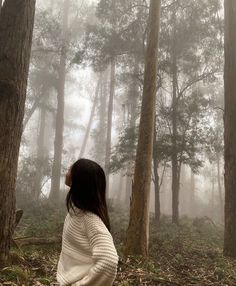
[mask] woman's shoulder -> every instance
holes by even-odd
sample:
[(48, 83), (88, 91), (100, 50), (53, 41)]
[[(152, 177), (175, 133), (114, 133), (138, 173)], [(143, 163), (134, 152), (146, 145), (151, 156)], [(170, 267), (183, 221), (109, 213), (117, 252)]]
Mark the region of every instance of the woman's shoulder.
[(94, 213), (89, 211), (85, 211), (83, 214), (83, 218), (85, 226), (87, 230), (90, 234), (101, 233), (106, 234), (110, 234), (110, 233), (102, 220), (98, 215)]

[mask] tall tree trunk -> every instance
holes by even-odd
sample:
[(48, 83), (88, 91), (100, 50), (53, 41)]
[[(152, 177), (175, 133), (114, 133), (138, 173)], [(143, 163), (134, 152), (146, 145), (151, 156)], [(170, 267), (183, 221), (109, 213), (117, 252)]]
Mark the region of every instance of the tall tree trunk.
[(155, 219), (158, 225), (160, 222), (161, 211), (160, 208), (160, 180), (158, 172), (159, 163), (158, 162), (158, 155), (156, 151), (155, 153), (155, 148), (157, 144), (157, 137), (156, 122), (156, 118), (155, 116), (154, 129), (154, 136), (153, 143), (154, 141), (153, 152), (153, 168), (154, 178), (155, 202)]
[(224, 254), (236, 258), (236, 174), (236, 134), (235, 130), (236, 122), (236, 86), (235, 82), (236, 66), (236, 37), (235, 33), (236, 23), (236, 0), (225, 0), (225, 72), (224, 76), (225, 88), (225, 104), (224, 123), (225, 131), (224, 135), (225, 147), (225, 222), (224, 245)]
[(192, 170), (191, 169), (190, 182), (190, 188), (189, 192), (190, 190), (189, 201), (189, 212), (190, 216), (194, 216), (195, 214), (196, 205), (195, 204), (195, 176)]
[(218, 188), (219, 196), (220, 212), (220, 220), (223, 221), (224, 213), (224, 206), (222, 190), (221, 179), (220, 161), (220, 156), (217, 152), (217, 176)]
[[(137, 114), (138, 116), (138, 108), (139, 88), (139, 82), (137, 77), (139, 72), (139, 62), (136, 56), (135, 59), (133, 71), (133, 76), (128, 102), (129, 100), (129, 120), (128, 125), (129, 123), (130, 132), (135, 133)], [(128, 167), (126, 170), (126, 197), (125, 201), (129, 206), (130, 200), (130, 198), (132, 190), (132, 185), (133, 177), (130, 173), (130, 171)], [(135, 139), (133, 139), (131, 143), (132, 144), (131, 148), (135, 151)], [(125, 118), (125, 113), (124, 116), (124, 122), (126, 121)], [(135, 136), (132, 137), (135, 138)]]
[[(131, 175), (127, 174), (126, 175), (125, 193), (125, 202), (127, 205), (128, 206), (129, 206), (132, 192), (132, 179)], [(125, 171), (128, 172), (128, 171), (129, 170)]]
[(57, 108), (56, 123), (56, 127), (54, 145), (54, 159), (53, 161), (52, 172), (51, 189), (49, 198), (53, 201), (58, 200), (59, 196), (60, 187), (61, 169), (62, 156), (63, 146), (63, 141), (64, 119), (64, 103), (65, 89), (66, 67), (67, 56), (68, 38), (68, 20), (69, 14), (70, 0), (64, 0), (63, 21), (63, 43), (62, 43), (60, 60), (59, 71), (58, 89), (57, 98)]
[(154, 174), (154, 178), (155, 196), (155, 220), (157, 223), (158, 225), (160, 222), (161, 213), (160, 206), (160, 180), (158, 172), (158, 162), (157, 158), (153, 158), (153, 164)]
[(105, 166), (105, 155), (106, 135), (106, 118), (107, 96), (108, 94), (107, 89), (108, 73), (109, 72), (105, 71), (102, 76), (102, 81), (99, 94), (99, 121), (98, 130), (97, 134), (95, 138), (95, 157), (96, 161), (100, 163), (103, 166)]
[(151, 0), (149, 12), (149, 27), (147, 43), (147, 47), (145, 59), (144, 86), (140, 121), (139, 134), (136, 158), (134, 178), (134, 184), (132, 189), (132, 193), (130, 209), (130, 218), (127, 233), (127, 239), (125, 253), (128, 254), (141, 254), (147, 257), (148, 253), (149, 229), (149, 212), (150, 190), (152, 164), (153, 142), (154, 125), (157, 84), (157, 66), (158, 42), (160, 19), (160, 0)]
[(176, 16), (174, 11), (174, 15), (173, 34), (172, 55), (172, 86), (173, 92), (172, 97), (172, 129), (173, 127), (172, 134), (172, 153), (171, 157), (172, 167), (172, 222), (178, 224), (179, 218), (179, 190), (178, 169), (177, 148), (177, 67), (176, 50), (175, 52), (176, 46), (176, 26), (175, 28)]
[(42, 105), (41, 104), (40, 113), (40, 124), (38, 137), (37, 144), (37, 155), (36, 174), (35, 180), (34, 195), (34, 199), (37, 200), (38, 200), (41, 192), (42, 184), (43, 172), (43, 168), (45, 157), (45, 137), (46, 117), (46, 109), (44, 103), (45, 103), (45, 99)]
[(138, 109), (137, 111), (138, 104), (139, 90), (139, 82), (137, 77), (139, 72), (139, 63), (138, 59), (135, 59), (135, 61), (133, 71), (133, 78), (131, 86), (130, 94), (129, 98), (130, 114), (130, 120), (129, 125), (131, 128), (135, 128), (137, 116)]
[(109, 171), (110, 165), (111, 145), (111, 140), (112, 126), (113, 106), (114, 97), (115, 91), (115, 66), (116, 68), (115, 58), (112, 58), (111, 61), (110, 81), (110, 93), (108, 107), (108, 112), (107, 127), (106, 146), (105, 166), (105, 171), (107, 179), (107, 197), (109, 197)]
[(95, 112), (95, 110), (97, 103), (99, 92), (100, 87), (101, 83), (101, 76), (99, 76), (99, 77), (96, 88), (95, 95), (94, 100), (93, 98), (93, 103), (90, 115), (89, 121), (87, 126), (86, 131), (83, 142), (80, 153), (80, 158), (83, 157), (86, 147), (89, 136), (90, 131), (92, 124)]
[(0, 186), (0, 265), (4, 265), (7, 260), (9, 253), (11, 238), (14, 230), (15, 218), (15, 188), (17, 172), (18, 157), (21, 138), (24, 112), (30, 56), (35, 8), (35, 0), (6, 0), (1, 10), (0, 25), (0, 94)]
[(212, 182), (211, 197), (211, 216), (214, 221), (215, 217), (215, 179), (213, 174), (212, 179), (212, 180), (211, 184)]
[(121, 203), (122, 199), (123, 187), (124, 176), (123, 176), (122, 172), (120, 172), (119, 177), (119, 183), (118, 190), (117, 199), (117, 203)]

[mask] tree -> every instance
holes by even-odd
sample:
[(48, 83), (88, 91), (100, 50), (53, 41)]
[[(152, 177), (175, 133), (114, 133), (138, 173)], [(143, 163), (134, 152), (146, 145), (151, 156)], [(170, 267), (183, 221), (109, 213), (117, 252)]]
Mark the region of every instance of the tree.
[(236, 175), (236, 134), (235, 130), (236, 122), (236, 87), (235, 83), (236, 65), (236, 38), (235, 34), (236, 20), (236, 2), (233, 0), (224, 0), (225, 16), (225, 68), (224, 73), (225, 95), (225, 102), (224, 125), (225, 131), (224, 135), (225, 149), (224, 157), (225, 155), (225, 222), (224, 245), (224, 254), (236, 258)]
[[(181, 153), (178, 149), (182, 140), (185, 146), (185, 135), (188, 131), (187, 126), (180, 126), (182, 119), (181, 111), (182, 105), (186, 106), (185, 101), (186, 96), (192, 95), (194, 97), (198, 91), (199, 82), (210, 81), (214, 80), (214, 73), (218, 71), (221, 61), (219, 36), (221, 32), (218, 28), (219, 21), (218, 14), (220, 7), (219, 1), (208, 1), (204, 0), (198, 1), (192, 0), (187, 2), (182, 0), (176, 1), (168, 1), (171, 5), (163, 10), (163, 18), (160, 43), (161, 55), (163, 55), (160, 62), (160, 72), (166, 74), (163, 82), (167, 81), (167, 87), (169, 90), (170, 80), (172, 89), (170, 112), (170, 118), (169, 122), (171, 138), (172, 188), (172, 221), (177, 224), (179, 219), (179, 196), (180, 186), (181, 160)], [(207, 44), (212, 49), (206, 49)], [(207, 30), (206, 23), (209, 23)], [(191, 123), (191, 117), (189, 117)]]
[(108, 105), (108, 109), (107, 128), (106, 144), (105, 161), (105, 171), (107, 178), (107, 196), (109, 196), (109, 172), (110, 166), (111, 146), (111, 140), (113, 112), (113, 105), (115, 93), (115, 76), (116, 66), (115, 57), (113, 57), (111, 58), (110, 69), (111, 69), (110, 74), (110, 91)]
[[(113, 106), (115, 91), (116, 80), (118, 71), (116, 68), (117, 63), (125, 62), (127, 66), (127, 58), (126, 56), (131, 54), (136, 56), (140, 53), (140, 49), (143, 38), (138, 36), (139, 28), (142, 24), (141, 15), (139, 6), (143, 6), (141, 0), (133, 0), (132, 2), (128, 0), (99, 0), (96, 11), (96, 19), (94, 19), (95, 24), (88, 24), (85, 40), (85, 47), (83, 48), (84, 58), (91, 63), (93, 68), (100, 71), (110, 67), (110, 86), (108, 107), (107, 130), (106, 147), (105, 168), (108, 184), (109, 182), (109, 175), (111, 168), (111, 141), (113, 110)], [(132, 121), (135, 117), (137, 95), (133, 96), (132, 106), (130, 106), (134, 115), (132, 115)]]
[(160, 0), (152, 0), (150, 4), (149, 13), (149, 28), (145, 61), (144, 86), (140, 122), (139, 134), (134, 177), (134, 183), (132, 193), (130, 209), (130, 219), (127, 233), (126, 254), (141, 254), (147, 257), (148, 251), (149, 221), (149, 210), (150, 190), (151, 176), (152, 160), (155, 112), (155, 105), (157, 86), (157, 64), (158, 44), (160, 15)]
[(62, 31), (62, 42), (60, 59), (59, 68), (59, 74), (57, 96), (57, 107), (56, 124), (56, 128), (54, 144), (54, 157), (52, 171), (51, 189), (49, 198), (52, 200), (57, 200), (60, 188), (61, 168), (62, 159), (63, 143), (64, 118), (64, 101), (65, 91), (66, 69), (67, 56), (68, 42), (68, 20), (69, 16), (70, 0), (64, 0), (63, 16)]
[(0, 102), (0, 142), (1, 146), (0, 155), (0, 264), (6, 263), (9, 253), (11, 238), (14, 230), (15, 218), (15, 189), (17, 170), (18, 157), (22, 131), (22, 127), (26, 94), (27, 84), (32, 38), (35, 8), (35, 0), (6, 0), (1, 10), (0, 25), (0, 58), (2, 59), (0, 63), (0, 93), (1, 97)]

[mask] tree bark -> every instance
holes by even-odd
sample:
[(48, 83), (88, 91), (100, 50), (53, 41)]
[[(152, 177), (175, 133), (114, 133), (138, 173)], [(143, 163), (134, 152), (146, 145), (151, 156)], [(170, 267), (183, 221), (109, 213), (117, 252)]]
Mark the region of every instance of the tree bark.
[(110, 165), (111, 145), (111, 140), (112, 126), (113, 106), (114, 97), (115, 91), (115, 66), (116, 68), (115, 58), (112, 58), (111, 61), (110, 81), (110, 93), (108, 107), (108, 111), (107, 128), (106, 147), (105, 166), (105, 170), (107, 181), (107, 197), (109, 197), (109, 171)]
[(172, 165), (172, 222), (178, 224), (179, 220), (179, 190), (178, 169), (177, 146), (177, 91), (177, 61), (175, 49), (176, 47), (176, 26), (175, 28), (176, 17), (175, 12), (173, 12), (174, 16), (173, 27), (173, 33), (172, 56), (172, 88), (173, 90), (172, 99), (172, 151), (171, 159)]
[(224, 134), (225, 150), (224, 157), (225, 155), (225, 222), (224, 245), (224, 254), (236, 258), (236, 174), (236, 134), (235, 130), (236, 122), (236, 86), (235, 82), (236, 66), (236, 37), (235, 33), (236, 23), (236, 0), (225, 0), (224, 5), (225, 3), (225, 69), (224, 73), (225, 93), (225, 102), (224, 125), (225, 130)]
[(87, 143), (89, 136), (90, 131), (92, 124), (95, 112), (95, 109), (97, 104), (98, 98), (101, 82), (101, 76), (99, 76), (99, 77), (95, 93), (95, 98), (94, 96), (93, 104), (90, 115), (89, 121), (87, 126), (85, 135), (81, 149), (80, 154), (80, 158), (83, 157)]
[(149, 12), (149, 27), (145, 60), (144, 85), (141, 112), (138, 143), (135, 166), (134, 180), (134, 184), (132, 189), (132, 193), (130, 209), (130, 218), (127, 233), (127, 238), (125, 252), (126, 254), (141, 254), (147, 257), (148, 253), (149, 229), (149, 213), (150, 191), (153, 147), (153, 140), (156, 96), (157, 86), (157, 65), (158, 45), (158, 41), (160, 21), (160, 0), (151, 0)]
[(35, 8), (35, 0), (6, 0), (1, 10), (0, 25), (0, 147), (1, 145), (0, 154), (0, 265), (5, 264), (8, 258), (11, 240), (14, 229), (15, 219), (15, 188), (17, 172), (18, 157), (21, 138), (26, 94), (27, 82), (30, 58), (30, 54), (32, 42), (32, 36)]
[(0, 0), (0, 11), (1, 13), (2, 4), (3, 0)]
[(63, 41), (61, 49), (60, 63), (59, 68), (59, 79), (58, 83), (57, 104), (56, 127), (55, 137), (54, 144), (54, 157), (52, 169), (51, 191), (50, 192), (49, 199), (53, 201), (57, 201), (59, 197), (60, 186), (61, 170), (62, 157), (63, 145), (64, 118), (64, 102), (65, 90), (66, 68), (67, 55), (68, 39), (68, 20), (69, 14), (70, 0), (64, 0), (63, 21)]

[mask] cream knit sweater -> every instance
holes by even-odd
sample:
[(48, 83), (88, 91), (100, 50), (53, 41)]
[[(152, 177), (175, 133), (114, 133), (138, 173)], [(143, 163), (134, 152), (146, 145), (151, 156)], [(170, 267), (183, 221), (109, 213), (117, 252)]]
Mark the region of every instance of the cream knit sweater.
[(62, 249), (58, 263), (57, 276), (57, 280), (61, 286), (69, 285), (74, 286), (111, 286), (115, 279), (117, 270), (118, 258), (111, 234), (110, 233), (101, 219), (95, 214), (78, 210), (75, 215), (68, 213), (65, 220), (62, 239)]

